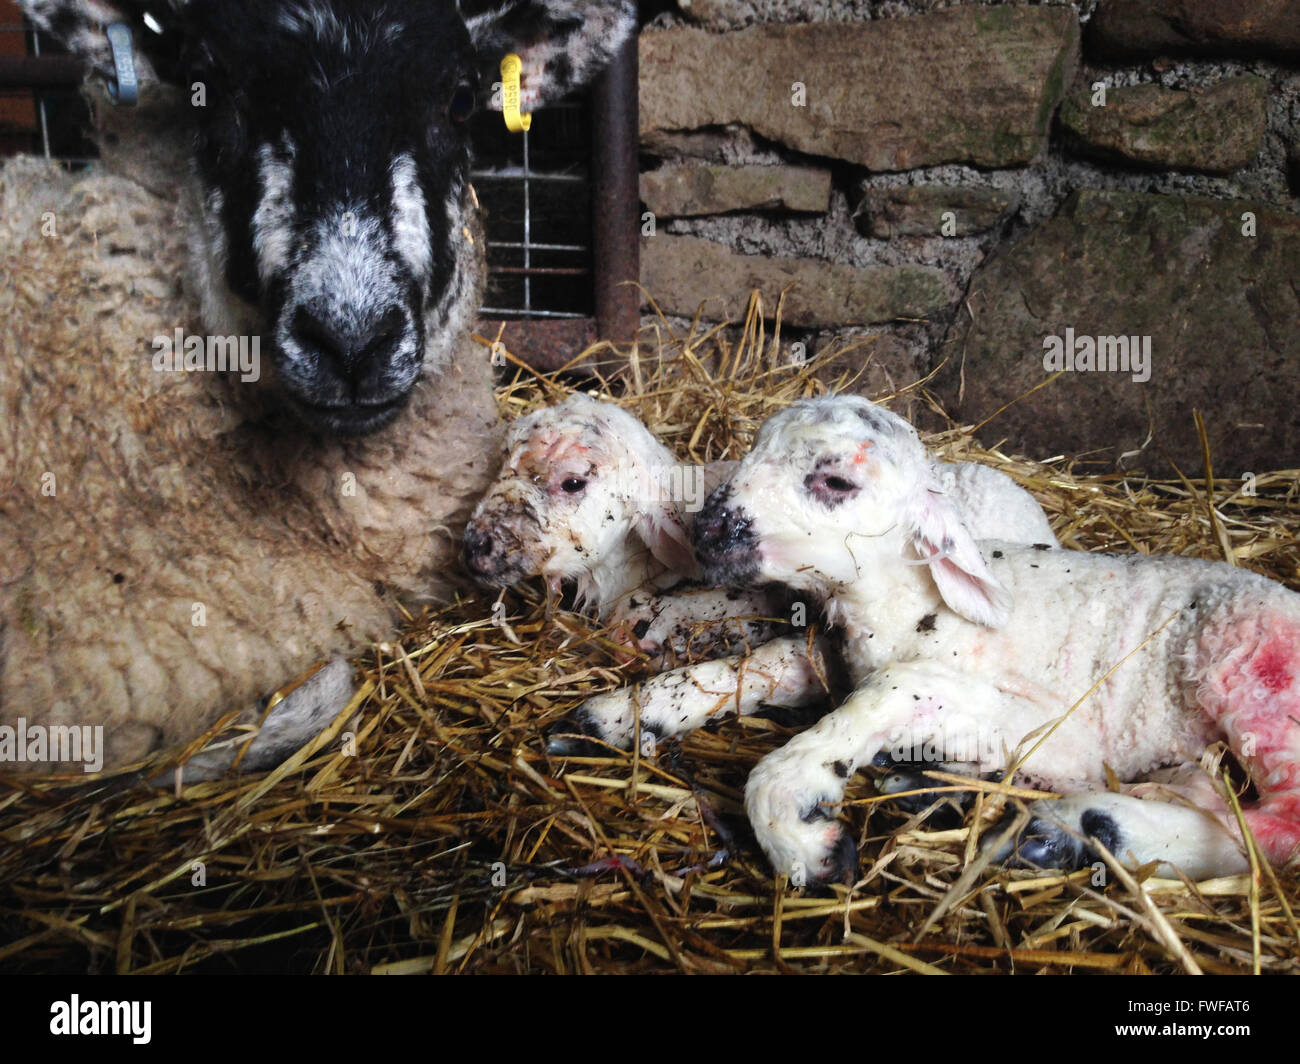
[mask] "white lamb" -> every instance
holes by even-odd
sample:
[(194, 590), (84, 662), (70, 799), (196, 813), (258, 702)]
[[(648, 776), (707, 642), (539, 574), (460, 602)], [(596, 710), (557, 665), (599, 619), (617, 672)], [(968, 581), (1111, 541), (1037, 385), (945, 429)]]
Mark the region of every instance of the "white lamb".
[[(479, 581), (500, 588), (540, 574), (557, 596), (564, 581), (575, 581), (577, 602), (601, 620), (624, 630), (657, 665), (688, 655), (715, 653), (771, 638), (771, 626), (762, 620), (778, 609), (763, 592), (729, 593), (700, 587), (661, 595), (700, 576), (689, 541), (694, 514), (735, 463), (716, 463), (703, 467), (680, 463), (635, 416), (613, 404), (579, 393), (516, 420), (509, 429), (501, 472), (474, 512), (463, 541), (466, 565)], [(732, 625), (730, 618), (750, 618)]]
[[(563, 580), (576, 580), (578, 595), (602, 621), (625, 625), (656, 668), (687, 658), (717, 658), (588, 701), (574, 722), (580, 729), (614, 745), (628, 746), (634, 734), (634, 703), (661, 705), (663, 717), (680, 702), (706, 690), (718, 696), (660, 733), (680, 733), (730, 709), (749, 711), (761, 704), (795, 708), (816, 700), (826, 693), (824, 647), (799, 635), (773, 639), (780, 626), (763, 619), (792, 616), (788, 595), (760, 589), (744, 591), (686, 586), (701, 575), (689, 542), (694, 517), (709, 489), (734, 468), (735, 463), (717, 463), (703, 468), (681, 465), (637, 418), (613, 404), (579, 394), (514, 421), (509, 431), (501, 473), (469, 521), (464, 552), (468, 568), (484, 583), (502, 587), (541, 574), (557, 594)], [(1045, 514), (1028, 493), (998, 471), (974, 464), (939, 464), (935, 476), (976, 517), (982, 534), (1027, 543), (1058, 545)], [(869, 401), (846, 395), (839, 402), (871, 409)], [(561, 737), (550, 746), (557, 754), (572, 749)], [(751, 651), (747, 656), (717, 657), (743, 649)]]
[[(1300, 596), (1255, 573), (1187, 558), (1085, 554), (987, 542), (977, 545), (957, 501), (937, 488), (936, 465), (910, 424), (883, 410), (838, 398), (800, 403), (767, 421), (749, 454), (696, 518), (695, 542), (707, 580), (741, 586), (776, 580), (819, 597), (844, 633), (844, 654), (857, 688), (842, 706), (757, 764), (746, 787), (746, 808), (758, 838), (777, 871), (810, 882), (838, 877), (856, 867), (853, 848), (832, 813), (851, 775), (884, 748), (934, 749), (941, 760), (967, 759), (978, 772), (1004, 769), (1016, 748), (1026, 755), (1046, 724), (1061, 723), (1018, 769), (1017, 778), (1066, 796), (1035, 803), (1029, 828), (999, 856), (1045, 866), (1077, 866), (1095, 859), (1090, 838), (1120, 857), (1202, 876), (1235, 872), (1247, 866), (1235, 821), (1196, 762), (1213, 741), (1228, 742), (1259, 792), (1243, 816), (1268, 859), (1281, 864), (1300, 846)], [(1125, 785), (1119, 793), (1106, 791), (1107, 767)]]

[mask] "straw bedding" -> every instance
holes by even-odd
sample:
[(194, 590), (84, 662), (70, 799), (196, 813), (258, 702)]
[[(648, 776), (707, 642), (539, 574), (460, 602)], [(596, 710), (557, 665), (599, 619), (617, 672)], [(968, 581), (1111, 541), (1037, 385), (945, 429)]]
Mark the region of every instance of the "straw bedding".
[[(362, 684), (351, 706), (324, 735), (271, 774), (186, 785), (179, 751), (112, 778), (0, 779), (0, 971), (603, 972), (1294, 972), (1300, 969), (1300, 867), (1195, 884), (1118, 867), (1068, 876), (980, 867), (974, 837), (1007, 796), (990, 783), (961, 828), (935, 831), (880, 799), (864, 775), (852, 782), (845, 809), (862, 857), (858, 883), (813, 896), (773, 880), (746, 829), (739, 801), (749, 768), (801, 725), (796, 719), (750, 717), (726, 721), (644, 758), (633, 752), (553, 761), (540, 736), (585, 697), (627, 682), (637, 666), (621, 666), (602, 636), (537, 589), (504, 595), (504, 621), (492, 622), (493, 597), (474, 593), (408, 620), (399, 642), (378, 646), (357, 662)], [(1139, 479), (1089, 473), (1083, 462), (1014, 460), (951, 426), (930, 439), (945, 456), (989, 463), (1012, 474), (1044, 504), (1064, 544), (1081, 549), (1166, 552), (1232, 560), (1300, 588), (1300, 472), (1258, 473), (1251, 497), (1240, 481)], [(795, 398), (850, 385), (870, 353), (869, 341), (797, 365), (752, 306), (740, 334), (698, 326), (674, 336), (665, 324), (645, 332), (637, 355), (606, 386), (683, 457), (698, 461), (740, 457), (761, 420)], [(567, 385), (520, 370), (498, 393), (504, 417), (563, 396)], [(889, 403), (896, 411), (926, 411), (920, 385)], [(151, 791), (138, 782), (169, 771), (176, 785)]]

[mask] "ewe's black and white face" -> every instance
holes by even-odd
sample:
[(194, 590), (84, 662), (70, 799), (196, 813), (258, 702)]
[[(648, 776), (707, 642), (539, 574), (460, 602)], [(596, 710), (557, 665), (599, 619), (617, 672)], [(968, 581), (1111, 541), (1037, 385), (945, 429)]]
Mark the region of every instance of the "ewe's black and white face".
[(423, 367), (427, 333), (448, 327), (448, 307), (475, 261), (462, 213), (469, 162), (464, 124), (476, 96), (474, 53), (468, 31), (452, 5), (322, 2), (291, 6), (258, 0), (224, 0), (223, 4), (192, 7), (186, 79), (206, 84), (209, 106), (197, 109), (196, 163), (215, 257), (224, 263), (224, 278), (237, 296), (259, 308), (274, 343), (276, 376), (289, 403), (312, 424), (337, 431), (364, 432), (390, 421), (404, 402)]
[(271, 340), (276, 378), (286, 402), (312, 427), (343, 433), (367, 433), (389, 422), (403, 406), (423, 368), (437, 369), (470, 325), (479, 262), (468, 215), (469, 146), (464, 121), (490, 90), (500, 59), (512, 49), (524, 55), (526, 99), (533, 105), (561, 94), (594, 74), (633, 28), (635, 3), (585, 0), (110, 0), (22, 0), (33, 20), (88, 56), (102, 74), (113, 68), (103, 33), (104, 21), (122, 20), (132, 27), (143, 78), (172, 82), (191, 95), (201, 85), (203, 105), (193, 107), (195, 167), (205, 214), (199, 274), (209, 330), (225, 331), (239, 315), (222, 309), (233, 300), (256, 309), (264, 340)]

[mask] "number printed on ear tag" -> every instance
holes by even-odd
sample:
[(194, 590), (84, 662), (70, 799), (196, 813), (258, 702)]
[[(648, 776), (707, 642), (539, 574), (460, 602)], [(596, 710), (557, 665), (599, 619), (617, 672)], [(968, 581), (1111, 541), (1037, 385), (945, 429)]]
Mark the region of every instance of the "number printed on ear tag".
[(502, 79), (502, 109), (507, 129), (514, 134), (528, 131), (531, 126), (532, 114), (520, 114), (522, 61), (519, 55), (511, 53), (502, 60), (500, 68)]
[(108, 90), (114, 102), (120, 105), (131, 106), (138, 102), (138, 79), (134, 58), (132, 32), (127, 24), (118, 22), (109, 25), (106, 30), (114, 64), (115, 80), (109, 83)]

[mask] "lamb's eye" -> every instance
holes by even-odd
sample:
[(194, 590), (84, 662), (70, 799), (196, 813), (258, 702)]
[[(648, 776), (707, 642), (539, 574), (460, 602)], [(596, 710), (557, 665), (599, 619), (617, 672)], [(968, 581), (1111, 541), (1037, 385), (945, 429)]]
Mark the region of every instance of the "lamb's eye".
[(455, 91), (448, 106), (448, 117), (454, 123), (463, 123), (471, 117), (475, 109), (475, 95), (472, 88), (467, 84), (461, 84)]
[(569, 477), (564, 480), (561, 485), (562, 490), (569, 494), (576, 494), (582, 492), (586, 487), (588, 482), (585, 478), (575, 477)]
[(831, 473), (816, 472), (806, 477), (804, 482), (806, 490), (828, 505), (836, 505), (857, 494), (860, 489), (858, 484), (846, 478)]

